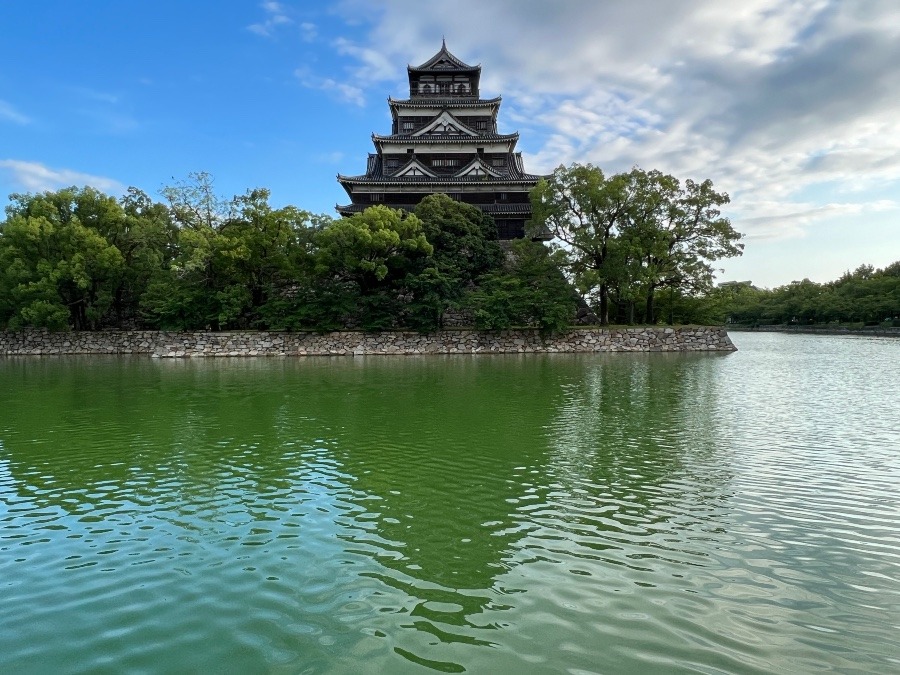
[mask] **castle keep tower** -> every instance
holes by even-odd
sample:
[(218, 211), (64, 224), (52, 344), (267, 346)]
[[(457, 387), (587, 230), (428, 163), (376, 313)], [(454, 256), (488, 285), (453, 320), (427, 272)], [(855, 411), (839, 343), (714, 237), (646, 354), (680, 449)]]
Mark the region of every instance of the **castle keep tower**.
[(366, 173), (358, 176), (338, 175), (338, 180), (350, 197), (352, 204), (335, 207), (341, 215), (348, 216), (374, 204), (411, 210), (428, 194), (445, 193), (454, 199), (475, 205), (495, 219), (500, 239), (523, 238), (525, 222), (531, 217), (529, 192), (542, 176), (525, 173), (521, 153), (515, 151), (519, 133), (499, 134), (496, 128), (501, 98), (481, 99), (479, 89), (481, 66), (468, 66), (448, 51), (444, 42), (439, 52), (419, 67), (408, 66), (409, 99), (388, 99), (392, 120), (391, 135), (372, 134), (376, 152), (369, 154)]

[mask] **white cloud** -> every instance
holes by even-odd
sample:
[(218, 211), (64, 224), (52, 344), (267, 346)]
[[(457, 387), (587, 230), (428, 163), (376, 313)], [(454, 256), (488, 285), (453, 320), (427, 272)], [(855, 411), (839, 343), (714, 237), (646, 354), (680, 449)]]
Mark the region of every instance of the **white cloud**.
[(0, 121), (7, 121), (21, 125), (26, 125), (31, 122), (30, 118), (20, 112), (11, 104), (0, 99)]
[(360, 46), (345, 38), (338, 38), (333, 43), (339, 54), (355, 58), (360, 63), (359, 67), (353, 69), (354, 76), (361, 82), (373, 81), (377, 82), (396, 77), (400, 71), (400, 64), (386, 57), (383, 51), (375, 47), (369, 48)]
[(318, 37), (318, 28), (314, 23), (308, 22), (302, 22), (299, 26), (302, 39), (307, 42), (312, 42)]
[(297, 68), (294, 73), (303, 86), (312, 89), (324, 91), (330, 95), (336, 98), (358, 106), (365, 106), (365, 98), (363, 90), (359, 87), (347, 82), (340, 82), (331, 78), (323, 78), (315, 75), (305, 68)]
[(295, 22), (288, 15), (285, 8), (281, 3), (272, 1), (267, 1), (260, 4), (264, 14), (264, 19), (260, 22), (252, 24), (247, 26), (247, 30), (264, 37), (272, 37), (275, 30), (279, 27), (293, 24)]
[[(739, 4), (717, 0), (645, 0), (630, 3), (577, 0), (551, 4), (543, 0), (458, 0), (449, 14), (443, 6), (411, 0), (345, 0), (338, 7), (348, 21), (362, 18), (372, 25), (366, 39), (336, 41), (337, 52), (354, 61), (350, 68), (355, 88), (385, 92), (407, 62), (420, 63), (436, 52), (444, 34), (449, 48), (467, 63), (483, 63), (482, 95), (504, 94), (501, 127), (520, 127), (529, 171), (546, 173), (561, 163), (591, 162), (612, 173), (636, 166), (659, 169), (683, 178), (710, 178), (733, 197), (729, 213), (742, 230), (755, 237), (797, 237), (831, 218), (870, 212), (876, 200), (896, 192), (900, 171), (900, 19), (894, 0), (845, 3), (834, 0), (744, 0)], [(839, 192), (840, 198), (812, 204), (802, 193), (814, 190)]]
[(117, 105), (120, 101), (120, 96), (114, 93), (81, 86), (70, 86), (68, 89), (81, 98), (87, 100), (112, 105)]
[(0, 164), (0, 172), (6, 176), (8, 182), (14, 189), (34, 192), (51, 191), (74, 185), (80, 186), (88, 185), (105, 192), (117, 193), (124, 192), (125, 186), (114, 179), (89, 174), (69, 169), (57, 169), (48, 167), (42, 163), (8, 159), (1, 159)]

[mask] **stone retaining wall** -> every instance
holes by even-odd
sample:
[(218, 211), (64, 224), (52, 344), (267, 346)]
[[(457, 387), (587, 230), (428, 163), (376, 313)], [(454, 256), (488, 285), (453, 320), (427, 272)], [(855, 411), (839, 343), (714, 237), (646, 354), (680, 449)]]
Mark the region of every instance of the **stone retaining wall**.
[(717, 327), (689, 327), (670, 327), (573, 328), (569, 331), (543, 336), (536, 330), (479, 331), (471, 330), (452, 330), (426, 334), (411, 332), (366, 333), (351, 331), (324, 333), (305, 333), (239, 331), (229, 332), (108, 331), (59, 333), (36, 330), (0, 333), (0, 355), (137, 354), (148, 354), (154, 357), (267, 356), (420, 354), (649, 352), (732, 351), (736, 349), (724, 329)]

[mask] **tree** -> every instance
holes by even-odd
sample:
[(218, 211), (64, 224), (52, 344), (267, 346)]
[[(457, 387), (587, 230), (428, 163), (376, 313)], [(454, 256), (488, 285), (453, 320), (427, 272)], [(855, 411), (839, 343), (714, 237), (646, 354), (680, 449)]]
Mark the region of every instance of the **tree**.
[(657, 323), (654, 302), (658, 290), (670, 288), (673, 296), (685, 293), (695, 295), (711, 291), (715, 271), (711, 263), (719, 259), (741, 255), (744, 245), (737, 242), (742, 236), (732, 228), (728, 219), (722, 216), (719, 207), (729, 202), (728, 194), (716, 192), (710, 179), (699, 183), (689, 179), (683, 185), (673, 176), (654, 171), (646, 172), (636, 168), (627, 174), (632, 197), (627, 215), (628, 221), (622, 227), (622, 238), (635, 256), (637, 267), (636, 275), (642, 282), (646, 298), (645, 319), (647, 323)]
[(220, 233), (229, 241), (231, 254), (230, 282), (247, 288), (250, 305), (246, 313), (256, 321), (257, 310), (273, 299), (289, 291), (302, 275), (309, 273), (312, 263), (312, 240), (317, 228), (310, 213), (290, 206), (274, 210), (268, 203), (270, 192), (264, 189), (255, 189), (233, 199), (233, 216), (221, 226)]
[(442, 193), (426, 196), (417, 206), (414, 214), (421, 220), (424, 234), (433, 247), (432, 262), (437, 270), (464, 284), (501, 265), (503, 260), (503, 252), (497, 237), (496, 226), (492, 218), (474, 206), (454, 200)]
[(505, 266), (484, 275), (478, 286), (470, 292), (466, 303), (474, 318), (475, 326), (480, 329), (504, 329), (516, 326), (536, 327), (546, 331), (566, 329), (572, 323), (576, 310), (575, 294), (561, 271), (558, 252), (552, 253), (542, 244), (527, 240), (518, 240), (511, 244), (509, 257)]
[(532, 192), (533, 217), (528, 230), (533, 233), (546, 229), (557, 239), (556, 246), (564, 252), (566, 270), (582, 294), (597, 301), (601, 323), (608, 324), (611, 292), (628, 305), (631, 319), (636, 298), (644, 295), (644, 320), (650, 324), (656, 321), (654, 301), (658, 289), (669, 288), (673, 293), (697, 293), (711, 289), (713, 274), (712, 261), (741, 254), (740, 236), (720, 213), (719, 206), (728, 203), (728, 195), (714, 191), (711, 181), (681, 183), (675, 177), (656, 171), (647, 172), (639, 169), (607, 177), (595, 165), (575, 165), (559, 167), (548, 180), (542, 180)]
[(215, 194), (212, 177), (205, 172), (190, 174), (187, 180), (162, 188), (160, 192), (168, 203), (168, 210), (177, 230), (174, 252), (166, 268), (156, 275), (144, 296), (141, 309), (144, 317), (151, 325), (167, 329), (184, 330), (200, 328), (220, 328), (228, 326), (249, 300), (247, 289), (238, 286), (228, 287), (223, 283), (222, 272), (231, 255), (231, 243), (221, 235), (220, 230), (232, 214), (231, 204)]
[(599, 316), (602, 324), (609, 324), (609, 288), (619, 277), (613, 273), (611, 262), (619, 229), (625, 221), (630, 202), (627, 179), (621, 175), (606, 178), (601, 169), (590, 164), (584, 165), (573, 164), (569, 168), (559, 166), (548, 180), (541, 180), (531, 193), (533, 216), (527, 231), (533, 235), (545, 230), (550, 232), (561, 244), (560, 250), (564, 251), (566, 268), (581, 292), (585, 294), (598, 294)]
[(292, 206), (274, 209), (269, 205), (270, 192), (265, 189), (254, 189), (229, 200), (216, 196), (210, 175), (204, 173), (190, 174), (189, 180), (161, 190), (168, 202), (172, 219), (178, 224), (175, 251), (166, 269), (157, 275), (145, 294), (143, 309), (147, 320), (161, 327), (177, 329), (266, 327), (270, 322), (290, 328), (294, 323), (284, 315), (295, 303), (302, 278), (311, 272), (313, 235), (324, 221)]
[(7, 220), (0, 225), (0, 319), (11, 328), (31, 326), (60, 330), (70, 328), (82, 330), (99, 328), (113, 304), (125, 276), (125, 261), (119, 249), (110, 240), (127, 220), (124, 210), (116, 200), (89, 187), (72, 188), (40, 194), (13, 194), (7, 210)]
[(424, 235), (422, 223), (416, 216), (378, 204), (350, 217), (332, 222), (316, 234), (315, 271), (320, 278), (343, 289), (339, 303), (332, 308), (331, 321), (339, 320), (338, 314), (346, 309), (346, 298), (355, 299), (356, 309), (354, 317), (365, 330), (384, 330), (395, 326), (402, 312), (407, 276), (422, 273), (434, 249)]
[(421, 330), (429, 330), (442, 327), (445, 311), (458, 306), (463, 296), (486, 273), (501, 269), (504, 255), (497, 237), (496, 226), (492, 218), (474, 206), (456, 201), (443, 194), (426, 196), (416, 207), (415, 214), (422, 222), (423, 232), (434, 250), (422, 274), (408, 279), (407, 286), (412, 294), (406, 313), (406, 319), (412, 326)]

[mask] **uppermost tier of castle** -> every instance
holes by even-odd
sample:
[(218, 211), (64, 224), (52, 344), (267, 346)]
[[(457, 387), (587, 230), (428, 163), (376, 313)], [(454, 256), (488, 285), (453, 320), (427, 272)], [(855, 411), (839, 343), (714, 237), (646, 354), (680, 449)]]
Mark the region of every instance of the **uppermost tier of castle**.
[(444, 41), (441, 50), (426, 62), (418, 66), (408, 66), (408, 72), (410, 88), (410, 99), (432, 98), (479, 98), (479, 85), (481, 65), (472, 66), (465, 63), (449, 52)]

